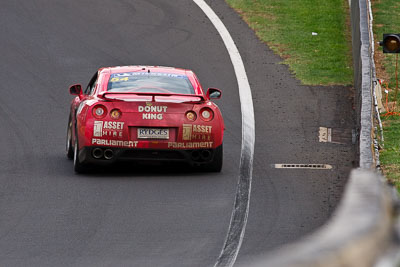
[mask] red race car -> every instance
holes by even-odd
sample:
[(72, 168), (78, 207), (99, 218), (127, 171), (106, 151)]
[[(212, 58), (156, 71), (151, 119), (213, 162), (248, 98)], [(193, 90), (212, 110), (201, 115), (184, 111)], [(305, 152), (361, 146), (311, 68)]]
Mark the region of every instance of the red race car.
[(221, 98), (221, 91), (210, 87), (205, 94), (196, 75), (190, 70), (167, 67), (141, 66), (104, 67), (97, 71), (83, 92), (81, 84), (71, 85), (70, 93), (76, 96), (71, 105), (67, 134), (66, 150), (68, 158), (74, 159), (74, 170), (79, 173), (86, 170), (87, 165), (98, 164), (109, 164), (118, 161), (177, 161), (186, 162), (194, 166), (201, 166), (208, 171), (221, 172), (223, 160), (223, 142), (224, 124), (222, 115), (217, 105), (209, 100)]

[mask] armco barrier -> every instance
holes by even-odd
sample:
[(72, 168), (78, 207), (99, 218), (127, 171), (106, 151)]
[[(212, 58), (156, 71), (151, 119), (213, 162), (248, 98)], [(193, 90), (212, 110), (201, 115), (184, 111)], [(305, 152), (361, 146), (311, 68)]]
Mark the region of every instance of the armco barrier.
[(369, 6), (367, 0), (352, 0), (350, 8), (351, 12), (352, 43), (353, 53), (354, 79), (357, 131), (359, 134), (359, 144), (358, 148), (359, 156), (359, 164), (361, 168), (370, 169), (374, 168), (373, 145), (373, 113), (372, 80), (372, 65), (369, 29)]
[(351, 15), (352, 39), (354, 70), (355, 103), (357, 124), (359, 164), (360, 168), (351, 172), (342, 200), (329, 222), (320, 229), (302, 240), (283, 247), (257, 259), (251, 264), (245, 264), (250, 267), (259, 267), (263, 266), (272, 267), (295, 267), (344, 266), (349, 267), (378, 266), (400, 266), (399, 255), (400, 250), (396, 238), (396, 206), (398, 199), (379, 174), (374, 171), (378, 161), (374, 152), (374, 116), (373, 85), (374, 70), (373, 65), (370, 26), (369, 0), (349, 0)]
[(391, 247), (393, 233), (393, 205), (391, 195), (388, 187), (382, 185), (382, 180), (377, 175), (370, 171), (358, 169), (352, 172), (341, 203), (329, 222), (319, 230), (299, 242), (288, 245), (270, 253), (264, 257), (258, 259), (251, 265), (245, 265), (252, 267), (280, 267), (284, 266), (291, 267), (332, 267), (343, 266), (352, 267), (373, 266), (379, 257), (384, 254), (385, 250)]

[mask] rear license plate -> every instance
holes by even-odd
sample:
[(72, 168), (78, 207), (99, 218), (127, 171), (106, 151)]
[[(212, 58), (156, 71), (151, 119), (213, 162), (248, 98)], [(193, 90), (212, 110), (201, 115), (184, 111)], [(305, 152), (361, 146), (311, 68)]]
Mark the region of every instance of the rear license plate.
[(169, 129), (165, 128), (138, 128), (137, 131), (137, 137), (141, 139), (169, 139)]

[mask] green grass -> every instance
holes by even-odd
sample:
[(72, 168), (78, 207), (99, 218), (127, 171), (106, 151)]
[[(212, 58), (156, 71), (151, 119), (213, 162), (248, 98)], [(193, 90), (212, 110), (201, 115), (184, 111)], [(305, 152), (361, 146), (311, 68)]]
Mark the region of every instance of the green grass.
[[(372, 2), (374, 21), (374, 34), (377, 41), (381, 41), (383, 37), (383, 33), (400, 33), (400, 2), (397, 0), (376, 0)], [(396, 83), (395, 78), (395, 64), (396, 54), (383, 54), (380, 46), (375, 53), (380, 53), (378, 58), (380, 63), (377, 67), (377, 72), (378, 78), (383, 78), (388, 80), (389, 84), (389, 88), (392, 89), (389, 95), (392, 100)], [(400, 61), (399, 66), (400, 68)]]
[[(380, 152), (380, 161), (385, 175), (397, 188), (400, 193), (400, 120), (399, 116), (393, 116), (391, 117), (383, 117), (383, 127), (385, 140), (383, 149)], [(378, 41), (382, 40), (383, 33), (400, 33), (400, 2), (397, 0), (374, 0), (372, 4), (374, 20), (374, 30), (375, 40)], [(394, 98), (396, 82), (395, 77), (395, 54), (383, 54), (381, 46), (376, 48), (375, 55), (377, 77), (385, 79), (389, 84), (390, 91), (389, 96), (389, 101), (393, 101)], [(400, 97), (400, 91), (397, 97), (399, 103)]]
[[(337, 84), (348, 85), (352, 84), (353, 78), (349, 21), (348, 0), (343, 0), (225, 0), (241, 14), (243, 18), (256, 33), (260, 39), (266, 42), (270, 48), (284, 59), (283, 63), (288, 65), (295, 75), (303, 84), (314, 85), (328, 85)], [(319, 33), (313, 37), (312, 32)]]
[(397, 119), (392, 117), (384, 120), (384, 136), (385, 140), (384, 145), (384, 149), (380, 153), (380, 159), (383, 170), (386, 176), (397, 188), (400, 192), (400, 137), (400, 122), (397, 116)]

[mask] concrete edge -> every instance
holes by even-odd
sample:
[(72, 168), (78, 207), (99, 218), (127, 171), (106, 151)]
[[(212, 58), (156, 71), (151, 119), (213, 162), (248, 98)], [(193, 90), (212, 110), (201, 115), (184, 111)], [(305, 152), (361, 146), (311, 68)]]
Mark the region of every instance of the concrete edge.
[(373, 124), (372, 79), (371, 50), (369, 27), (369, 7), (366, 0), (359, 0), (359, 23), (361, 47), (360, 48), (361, 72), (361, 103), (360, 126), (360, 139), (359, 143), (360, 159), (360, 168), (371, 169), (375, 168), (374, 155), (373, 134)]
[(311, 235), (297, 242), (293, 243), (271, 252), (265, 256), (256, 260), (253, 265), (246, 264), (250, 267), (271, 266), (291, 266), (295, 267), (340, 266), (373, 266), (377, 260), (392, 243), (394, 216), (392, 195), (388, 187), (384, 184), (382, 176), (374, 172), (360, 169), (352, 171), (343, 197), (336, 211), (329, 222)]

